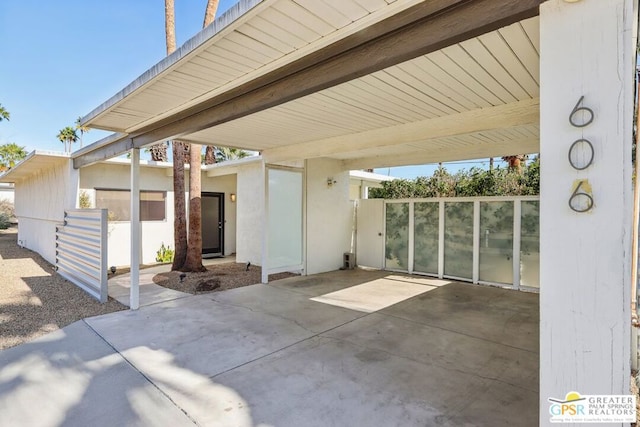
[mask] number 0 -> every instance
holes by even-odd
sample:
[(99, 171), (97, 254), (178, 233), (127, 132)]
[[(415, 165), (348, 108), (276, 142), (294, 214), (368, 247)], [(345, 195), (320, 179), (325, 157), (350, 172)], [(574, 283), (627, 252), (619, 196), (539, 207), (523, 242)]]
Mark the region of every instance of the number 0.
[[(583, 170), (589, 167), (592, 163), (594, 159), (594, 148), (591, 142), (586, 139), (582, 138), (575, 141), (571, 146), (568, 153), (568, 160), (572, 167), (577, 170)], [(588, 149), (587, 159), (581, 164), (574, 160), (572, 154), (578, 154), (574, 153), (579, 147), (585, 145)]]

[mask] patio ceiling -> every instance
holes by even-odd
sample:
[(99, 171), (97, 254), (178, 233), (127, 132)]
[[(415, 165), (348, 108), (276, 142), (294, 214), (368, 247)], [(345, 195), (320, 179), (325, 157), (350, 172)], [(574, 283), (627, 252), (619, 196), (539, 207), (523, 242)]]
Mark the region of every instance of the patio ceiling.
[(84, 118), (85, 124), (121, 133), (109, 142), (109, 149), (98, 143), (73, 154), (76, 168), (132, 148), (175, 137), (193, 142), (261, 151), (268, 163), (319, 157), (342, 159), (350, 169), (487, 157), (538, 151), (539, 91), (539, 33), (536, 1), (435, 0), (430, 2), (403, 0), (255, 0), (242, 2), (176, 52)]

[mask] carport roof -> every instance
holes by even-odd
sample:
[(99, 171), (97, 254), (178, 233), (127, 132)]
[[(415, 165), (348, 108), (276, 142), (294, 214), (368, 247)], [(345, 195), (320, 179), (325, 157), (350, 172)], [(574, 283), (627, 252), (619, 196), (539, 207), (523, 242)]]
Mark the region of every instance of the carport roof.
[(107, 142), (98, 142), (73, 154), (76, 167), (165, 139), (177, 138), (196, 143), (236, 147), (260, 151), (268, 162), (275, 162), (317, 157), (332, 157), (344, 161), (347, 169), (442, 161), (538, 151), (539, 84), (538, 7), (542, 0), (442, 0), (426, 2), (417, 0), (244, 0), (173, 53), (82, 119), (86, 125), (119, 133)]

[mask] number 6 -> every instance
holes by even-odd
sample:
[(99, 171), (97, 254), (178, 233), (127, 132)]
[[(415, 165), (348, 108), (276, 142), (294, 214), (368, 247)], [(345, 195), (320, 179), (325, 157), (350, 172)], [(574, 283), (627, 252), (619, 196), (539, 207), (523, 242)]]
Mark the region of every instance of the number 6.
[[(592, 196), (588, 194), (583, 191), (579, 191), (586, 180), (581, 180), (576, 187), (570, 198), (568, 202), (570, 208), (574, 211), (579, 213), (583, 213), (588, 211), (592, 209), (594, 202)], [(574, 206), (573, 201), (577, 198), (581, 196), (587, 199), (586, 207), (582, 208)]]
[[(594, 111), (587, 107), (579, 107), (583, 100), (584, 100), (584, 96), (581, 97), (573, 109), (569, 116), (569, 121), (572, 126), (580, 128), (588, 125), (593, 122), (594, 118)], [(587, 121), (581, 124), (574, 121), (574, 115), (580, 111), (584, 111), (588, 113), (589, 117)]]

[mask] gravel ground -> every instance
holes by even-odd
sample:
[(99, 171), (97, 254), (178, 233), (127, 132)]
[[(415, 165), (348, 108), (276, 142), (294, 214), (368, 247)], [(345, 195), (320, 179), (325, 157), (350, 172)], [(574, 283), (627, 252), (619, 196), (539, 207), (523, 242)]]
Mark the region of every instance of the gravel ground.
[(0, 230), (0, 350), (20, 344), (65, 326), (83, 318), (126, 309), (122, 304), (110, 298), (107, 303), (101, 304), (82, 290), (55, 273), (53, 266), (36, 253), (16, 246), (17, 229)]
[[(210, 265), (207, 272), (197, 273), (187, 273), (182, 282), (179, 277), (182, 273), (175, 271), (158, 274), (152, 280), (157, 284), (175, 290), (193, 294), (197, 294), (205, 292), (226, 290), (244, 286), (256, 284), (261, 282), (261, 268), (257, 266), (250, 266), (247, 272), (246, 264), (236, 263), (224, 263), (222, 264)], [(297, 275), (290, 273), (278, 273), (269, 276), (269, 280), (273, 281)]]

